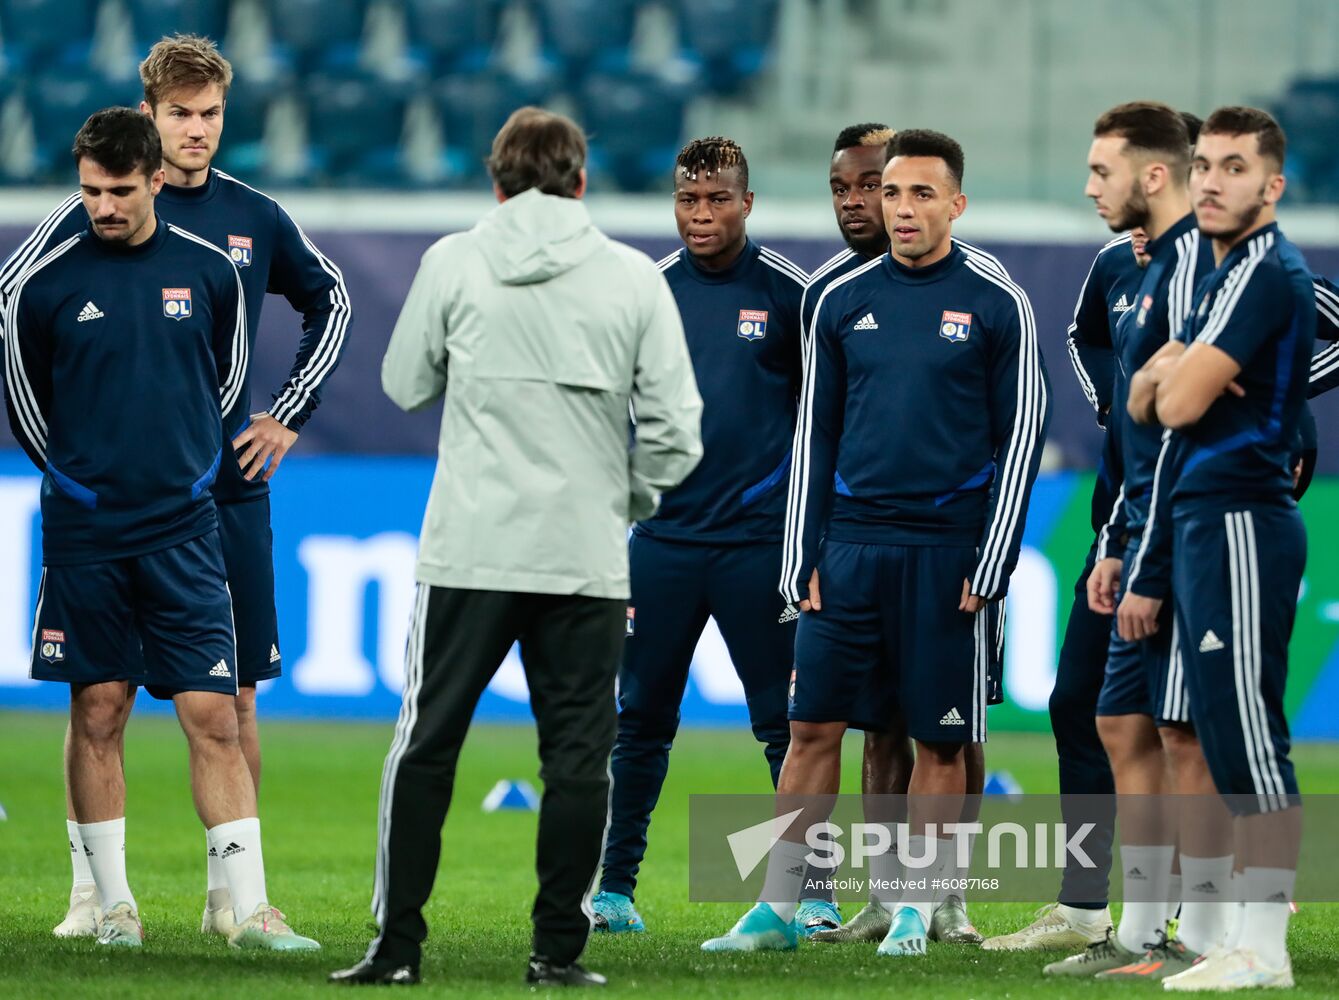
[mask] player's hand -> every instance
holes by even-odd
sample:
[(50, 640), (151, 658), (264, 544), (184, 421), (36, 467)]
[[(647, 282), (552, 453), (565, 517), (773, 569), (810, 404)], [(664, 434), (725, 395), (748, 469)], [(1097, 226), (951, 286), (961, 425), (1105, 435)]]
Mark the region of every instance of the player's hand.
[(802, 612), (821, 611), (821, 598), (819, 586), (819, 576), (816, 568), (812, 573), (808, 585), (809, 599), (801, 601), (799, 607)]
[(1163, 603), (1161, 599), (1150, 598), (1126, 592), (1117, 611), (1117, 628), (1119, 636), (1125, 641), (1139, 641), (1158, 633), (1158, 616)]
[(1115, 613), (1115, 594), (1120, 584), (1122, 568), (1122, 560), (1118, 558), (1105, 558), (1096, 563), (1088, 578), (1086, 586), (1089, 609), (1097, 614), (1108, 615)]
[(284, 457), (299, 436), (297, 432), (290, 430), (268, 413), (260, 413), (251, 415), (249, 426), (233, 440), (232, 445), (235, 451), (246, 448), (237, 458), (244, 478), (251, 481), (262, 471), (261, 481), (268, 482), (277, 471)]
[(971, 580), (964, 578), (962, 593), (960, 600), (959, 610), (967, 613), (974, 614), (983, 608), (987, 602), (985, 598), (971, 593)]

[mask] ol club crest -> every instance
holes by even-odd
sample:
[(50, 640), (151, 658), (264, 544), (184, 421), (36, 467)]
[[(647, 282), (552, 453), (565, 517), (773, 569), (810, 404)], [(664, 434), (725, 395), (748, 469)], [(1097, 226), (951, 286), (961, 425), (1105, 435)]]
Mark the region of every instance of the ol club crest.
[(188, 318), (192, 312), (191, 288), (162, 288), (162, 294), (164, 315), (171, 319), (178, 320)]
[(237, 267), (248, 267), (252, 262), (253, 241), (251, 237), (244, 236), (228, 235), (227, 240), (229, 257)]

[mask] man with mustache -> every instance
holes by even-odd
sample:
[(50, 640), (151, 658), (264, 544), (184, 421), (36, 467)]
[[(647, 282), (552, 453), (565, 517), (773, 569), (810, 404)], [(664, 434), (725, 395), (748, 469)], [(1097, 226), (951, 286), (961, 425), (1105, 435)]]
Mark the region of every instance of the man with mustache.
[[(215, 244), (236, 263), (246, 292), (248, 336), (254, 343), (267, 293), (282, 294), (302, 316), (303, 335), (289, 376), (265, 409), (252, 413), (248, 386), (244, 385), (223, 422), (233, 444), (225, 450), (212, 492), (218, 504), (219, 531), (233, 604), (238, 646), (238, 693), (235, 703), (242, 747), (254, 785), (260, 785), (261, 753), (256, 713), (257, 683), (280, 675), (282, 666), (275, 602), (268, 484), (319, 402), (323, 386), (339, 362), (351, 316), (349, 298), (340, 269), (316, 248), (297, 224), (276, 201), (210, 165), (219, 148), (233, 68), (208, 38), (179, 34), (156, 43), (139, 69), (146, 96), (139, 109), (155, 123), (162, 141), (165, 181), (156, 200), (156, 209), (168, 220)], [(78, 195), (65, 200), (12, 255), (0, 273), (0, 298), (9, 295), (21, 271), (85, 225)], [(58, 937), (96, 934), (97, 903), (71, 811), (66, 823), (73, 871), (69, 910), (54, 932)], [(227, 934), (235, 921), (218, 853), (207, 852), (207, 891), (201, 930), (205, 933)]]
[(155, 199), (164, 181), (160, 136), (148, 118), (128, 108), (109, 108), (91, 115), (73, 142), (87, 229), (62, 241), (19, 275), (6, 304), (4, 353), (7, 412), (16, 437), (44, 476), (42, 496), (43, 573), (34, 625), (33, 678), (70, 684), (71, 710), (67, 746), (69, 796), (98, 909), (93, 922), (100, 945), (140, 948), (144, 936), (125, 863), (125, 786), (121, 756), (132, 684), (143, 681), (157, 697), (170, 698), (189, 744), (192, 794), (211, 849), (219, 858), (236, 920), (228, 939), (231, 946), (275, 950), (317, 950), (317, 942), (296, 934), (268, 901), (254, 786), (242, 751), (235, 708), (238, 678), (232, 607), (211, 486), (218, 473), (224, 445), (222, 415), (235, 406), (245, 387), (248, 352), (245, 299), (240, 277), (224, 251), (156, 216)]
[(1190, 192), (1201, 237), (1211, 241), (1215, 271), (1194, 289), (1183, 337), (1165, 345), (1132, 380), (1129, 411), (1135, 421), (1160, 424), (1169, 430), (1160, 460), (1166, 474), (1145, 534), (1146, 545), (1170, 524), (1172, 573), (1190, 702), (1214, 785), (1232, 811), (1236, 853), (1217, 859), (1219, 879), (1229, 878), (1235, 861), (1243, 906), (1240, 924), (1198, 963), (1163, 982), (1169, 991), (1293, 986), (1286, 934), (1300, 845), (1301, 815), (1283, 701), (1290, 638), (1306, 551), (1306, 532), (1291, 495), (1295, 487), (1292, 452), (1305, 402), (1316, 323), (1316, 288), (1300, 252), (1280, 233), (1274, 210), (1284, 191), (1284, 131), (1266, 111), (1224, 106), (1207, 118), (1192, 159)]

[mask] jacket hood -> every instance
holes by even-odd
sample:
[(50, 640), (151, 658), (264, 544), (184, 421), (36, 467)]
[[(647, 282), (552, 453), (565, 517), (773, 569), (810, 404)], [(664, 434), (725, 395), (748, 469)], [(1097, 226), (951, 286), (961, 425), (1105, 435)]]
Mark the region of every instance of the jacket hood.
[(474, 228), (482, 255), (492, 271), (503, 284), (519, 285), (546, 281), (571, 269), (599, 250), (606, 240), (592, 223), (584, 203), (577, 199), (549, 195), (530, 189), (504, 202), (485, 216)]

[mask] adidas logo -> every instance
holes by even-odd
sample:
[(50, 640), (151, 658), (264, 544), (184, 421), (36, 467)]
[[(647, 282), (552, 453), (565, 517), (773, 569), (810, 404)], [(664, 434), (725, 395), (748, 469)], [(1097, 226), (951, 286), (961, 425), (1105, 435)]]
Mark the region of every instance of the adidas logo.
[(214, 846), (210, 846), (208, 853), (208, 857), (213, 858), (218, 858), (217, 850)]
[(867, 314), (855, 323), (853, 329), (857, 331), (864, 330), (877, 330), (879, 327), (871, 312)]
[(82, 307), (77, 317), (77, 322), (83, 322), (104, 317), (104, 313), (90, 300)]
[(1264, 902), (1277, 903), (1285, 903), (1289, 902), (1287, 896), (1284, 892), (1280, 891), (1268, 897)]
[(1206, 881), (1197, 885), (1193, 886), (1192, 891), (1207, 894), (1218, 894), (1219, 891), (1212, 881)]
[(941, 719), (939, 724), (942, 726), (948, 726), (965, 725), (965, 721), (956, 708), (952, 707)]
[(220, 659), (209, 671), (209, 676), (214, 677), (232, 677), (231, 673), (225, 661)]
[(1122, 294), (1116, 304), (1112, 308), (1113, 312), (1123, 313), (1133, 308), (1126, 295)]
[(1225, 648), (1225, 644), (1219, 638), (1211, 628), (1204, 635), (1198, 647), (1198, 651), (1203, 653), (1221, 650)]
[(797, 620), (800, 614), (798, 610), (793, 604), (788, 603), (778, 619), (778, 624), (785, 624)]
[(278, 662), (281, 658), (280, 653), (277, 648), (277, 645), (272, 644), (269, 658), (269, 662), (272, 663)]
[(223, 851), (221, 856), (225, 859), (236, 854), (244, 853), (244, 848), (234, 842), (230, 842), (228, 846)]
[(1146, 877), (1139, 868), (1136, 867), (1129, 870), (1126, 874), (1125, 878), (1138, 879), (1146, 879)]
[(805, 871), (804, 865), (797, 865), (787, 869), (787, 873), (793, 876), (802, 876)]

